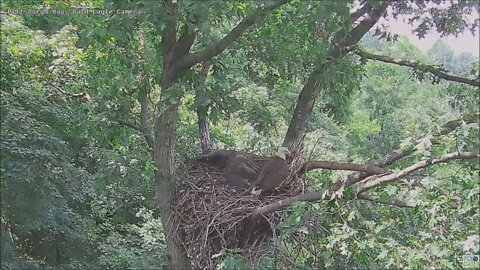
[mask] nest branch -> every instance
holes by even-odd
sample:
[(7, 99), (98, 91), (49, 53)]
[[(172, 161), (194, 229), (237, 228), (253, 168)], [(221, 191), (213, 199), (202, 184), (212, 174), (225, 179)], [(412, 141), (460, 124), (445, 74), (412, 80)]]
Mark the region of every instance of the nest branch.
[[(250, 190), (230, 184), (224, 177), (220, 170), (203, 161), (194, 159), (186, 161), (182, 169), (183, 173), (180, 177), (184, 181), (178, 192), (174, 208), (175, 212), (180, 224), (179, 228), (182, 232), (183, 237), (182, 241), (191, 260), (197, 263), (196, 267), (213, 269), (218, 262), (229, 252), (237, 252), (243, 250), (248, 250), (248, 254), (243, 254), (253, 260), (259, 257), (265, 250), (264, 246), (275, 234), (275, 228), (283, 219), (283, 213), (279, 212), (268, 213), (259, 217), (252, 216), (256, 209), (282, 199), (300, 194), (304, 188), (303, 182), (300, 178), (304, 161), (299, 153), (290, 161), (290, 175), (282, 183), (272, 195), (259, 197), (250, 194)], [(267, 157), (258, 157), (252, 161), (261, 168)]]

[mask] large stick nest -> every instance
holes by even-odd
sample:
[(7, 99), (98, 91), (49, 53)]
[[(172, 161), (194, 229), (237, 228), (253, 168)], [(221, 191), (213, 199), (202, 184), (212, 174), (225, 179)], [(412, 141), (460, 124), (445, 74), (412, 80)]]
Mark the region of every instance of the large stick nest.
[[(226, 180), (221, 170), (211, 165), (206, 161), (193, 159), (185, 161), (181, 176), (184, 183), (180, 189), (174, 207), (177, 217), (180, 221), (179, 228), (183, 237), (182, 241), (192, 262), (196, 262), (196, 267), (213, 269), (222, 257), (230, 252), (237, 252), (248, 251), (243, 254), (250, 261), (255, 261), (261, 252), (263, 244), (275, 234), (275, 227), (283, 218), (283, 214), (279, 212), (270, 213), (254, 219), (251, 214), (258, 208), (288, 197), (297, 195), (303, 191), (303, 182), (299, 175), (303, 162), (301, 155), (297, 154), (290, 161), (290, 174), (274, 193), (270, 195), (257, 197), (250, 194), (250, 188), (243, 188), (232, 184)], [(260, 156), (251, 155), (252, 160), (259, 169), (268, 162), (269, 158)]]

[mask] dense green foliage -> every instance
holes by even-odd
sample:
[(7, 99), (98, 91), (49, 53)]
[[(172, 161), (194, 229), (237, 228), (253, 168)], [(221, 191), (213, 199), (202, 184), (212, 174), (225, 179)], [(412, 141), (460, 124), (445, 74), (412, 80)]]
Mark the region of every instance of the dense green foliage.
[[(153, 1), (138, 9), (154, 12), (133, 16), (76, 15), (23, 15), (1, 14), (1, 172), (1, 261), (3, 269), (65, 269), (106, 268), (161, 269), (166, 267), (164, 232), (155, 205), (154, 166), (148, 144), (139, 129), (142, 120), (139, 103), (146, 91), (151, 104), (159, 102), (161, 90), (159, 74), (162, 67), (158, 25), (162, 24), (165, 16)], [(279, 226), (269, 252), (254, 265), (248, 265), (240, 255), (225, 255), (218, 269), (283, 269), (424, 268), (459, 269), (462, 254), (479, 254), (479, 167), (477, 159), (453, 161), (419, 171), (400, 181), (375, 189), (371, 194), (383, 199), (397, 199), (407, 202), (413, 208), (401, 208), (364, 201), (341, 198), (322, 203), (298, 203), (286, 211), (289, 217)], [(300, 90), (316, 63), (323, 59), (330, 43), (350, 28), (343, 19), (349, 16), (351, 3), (339, 1), (317, 1), (314, 6), (294, 0), (290, 5), (274, 12), (213, 61), (213, 66), (205, 83), (206, 100), (196, 100), (194, 88), (200, 66), (196, 66), (177, 84), (171, 102), (179, 108), (177, 163), (200, 152), (195, 106), (208, 104), (211, 140), (219, 148), (239, 149), (257, 153), (271, 153), (282, 142)], [(318, 99), (308, 124), (309, 132), (305, 139), (305, 155), (315, 159), (363, 163), (379, 158), (400, 146), (412, 145), (418, 139), (427, 138), (422, 148), (413, 155), (399, 161), (394, 168), (403, 168), (423, 159), (457, 151), (479, 151), (479, 125), (465, 123), (455, 132), (441, 136), (433, 143), (429, 140), (447, 121), (465, 118), (477, 113), (480, 100), (478, 88), (436, 79), (413, 69), (371, 61), (365, 62), (352, 54), (335, 63), (319, 80), (324, 91)], [(219, 40), (245, 15), (257, 6), (253, 1), (228, 1), (210, 2), (180, 0), (185, 24), (191, 24), (201, 35), (193, 50), (199, 50)], [(404, 38), (389, 42), (367, 34), (360, 46), (380, 54), (415, 60), (427, 64), (437, 64), (459, 76), (478, 76), (478, 58), (468, 54), (455, 55), (449, 47), (439, 41), (426, 55)], [(315, 190), (329, 186), (346, 172), (318, 170), (308, 173), (307, 189)], [(90, 8), (133, 9), (136, 1), (90, 1)], [(35, 9), (41, 1), (2, 3), (2, 9)], [(62, 2), (44, 1), (43, 5), (65, 10), (81, 1)], [(83, 100), (79, 93), (89, 93), (90, 101)], [(445, 30), (456, 33), (460, 27)], [(165, 109), (156, 107), (154, 114)], [(152, 114), (145, 121), (153, 122)]]

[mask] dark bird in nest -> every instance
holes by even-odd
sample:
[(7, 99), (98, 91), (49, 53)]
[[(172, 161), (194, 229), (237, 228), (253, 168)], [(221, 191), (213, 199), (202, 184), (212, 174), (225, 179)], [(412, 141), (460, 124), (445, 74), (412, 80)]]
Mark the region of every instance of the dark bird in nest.
[(205, 160), (210, 164), (217, 167), (221, 168), (225, 168), (228, 164), (229, 160), (230, 160), (236, 155), (236, 151), (230, 150), (217, 150), (207, 154), (204, 154), (200, 155), (195, 159), (200, 160)]
[(286, 162), (286, 155), (290, 156), (291, 152), (285, 147), (279, 147), (277, 152), (275, 156), (271, 158), (269, 162), (262, 168), (258, 177), (254, 183), (254, 187), (251, 192), (254, 195), (258, 196), (263, 193), (271, 193), (288, 177), (289, 173), (289, 166)]
[(256, 166), (251, 157), (247, 154), (236, 151), (230, 150), (218, 150), (209, 154), (205, 154), (198, 157), (197, 159), (205, 159), (208, 163), (221, 169), (226, 179), (232, 184), (246, 188), (250, 187), (257, 178), (259, 174), (260, 169)]

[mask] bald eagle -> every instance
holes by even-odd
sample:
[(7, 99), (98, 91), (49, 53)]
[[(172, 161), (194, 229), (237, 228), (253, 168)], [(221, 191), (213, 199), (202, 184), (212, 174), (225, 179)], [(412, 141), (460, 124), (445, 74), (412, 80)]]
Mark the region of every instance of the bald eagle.
[(277, 152), (275, 156), (262, 168), (258, 177), (255, 182), (251, 193), (257, 196), (264, 192), (269, 193), (273, 192), (275, 188), (281, 184), (289, 175), (289, 167), (286, 161), (286, 156), (292, 153), (285, 147), (279, 147)]
[(205, 159), (211, 164), (221, 169), (226, 179), (232, 184), (246, 188), (250, 187), (255, 180), (257, 179), (260, 169), (255, 165), (250, 156), (241, 152), (230, 150), (218, 150), (209, 154), (205, 154), (198, 157), (197, 159)]

